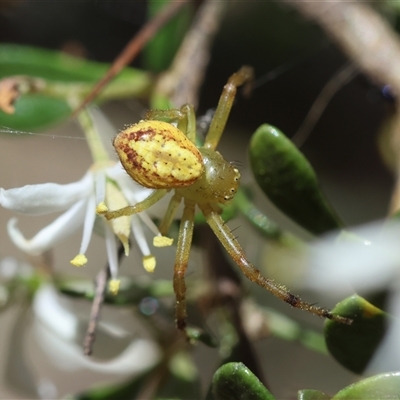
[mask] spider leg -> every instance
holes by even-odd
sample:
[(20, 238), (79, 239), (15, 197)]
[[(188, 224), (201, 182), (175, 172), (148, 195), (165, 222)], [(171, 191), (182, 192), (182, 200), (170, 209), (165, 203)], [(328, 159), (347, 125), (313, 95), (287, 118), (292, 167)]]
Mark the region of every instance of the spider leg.
[(182, 198), (183, 197), (175, 193), (173, 197), (171, 199), (166, 212), (160, 224), (159, 228), (159, 232), (163, 235), (167, 235), (168, 232), (171, 224), (173, 220)]
[(226, 122), (230, 113), (237, 90), (238, 87), (253, 80), (253, 69), (248, 66), (243, 66), (239, 71), (235, 73), (229, 78), (227, 83), (224, 88), (205, 140), (204, 147), (215, 150), (219, 142), (225, 128)]
[(187, 269), (190, 249), (192, 240), (193, 232), (195, 208), (195, 203), (189, 201), (185, 201), (185, 206), (180, 225), (177, 247), (174, 269), (173, 285), (176, 298), (176, 323), (179, 330), (184, 330), (186, 326), (185, 320), (187, 315), (186, 310), (186, 300), (185, 295), (186, 291), (185, 276)]
[(119, 210), (109, 211), (104, 214), (107, 219), (109, 220), (117, 218), (124, 216), (129, 216), (134, 214), (139, 213), (147, 209), (153, 205), (157, 202), (168, 193), (168, 189), (157, 189), (145, 199), (143, 201), (139, 202), (132, 206), (128, 206), (120, 209)]
[(222, 218), (208, 206), (201, 208), (206, 218), (207, 222), (228, 253), (236, 264), (237, 264), (248, 279), (269, 291), (278, 298), (294, 307), (307, 311), (313, 314), (347, 324), (351, 324), (351, 320), (347, 318), (332, 314), (330, 310), (315, 306), (303, 301), (297, 296), (290, 293), (285, 287), (262, 275), (260, 271), (248, 261), (243, 250)]
[(161, 120), (165, 119), (179, 121), (177, 126), (180, 131), (184, 132), (187, 137), (194, 143), (196, 138), (196, 120), (195, 113), (193, 105), (187, 104), (178, 109), (158, 110), (150, 110), (145, 114), (145, 119), (154, 120)]

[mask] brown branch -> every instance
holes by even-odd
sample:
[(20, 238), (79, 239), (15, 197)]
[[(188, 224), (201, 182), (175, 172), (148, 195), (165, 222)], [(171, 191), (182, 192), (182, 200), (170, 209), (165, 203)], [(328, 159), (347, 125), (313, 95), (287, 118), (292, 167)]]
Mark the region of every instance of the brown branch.
[(109, 276), (109, 267), (107, 264), (97, 275), (95, 281), (95, 295), (92, 304), (90, 316), (86, 334), (84, 340), (84, 354), (89, 357), (92, 353), (92, 349), (96, 334), (97, 327), (97, 323), (100, 316), (100, 312), (104, 301), (106, 287)]
[(145, 24), (142, 28), (132, 39), (123, 50), (100, 81), (95, 86), (91, 92), (77, 109), (73, 112), (72, 117), (74, 117), (86, 106), (93, 101), (102, 89), (127, 65), (131, 62), (155, 34), (190, 0), (170, 1), (161, 11)]
[[(324, 30), (339, 46), (359, 69), (373, 81), (381, 85), (389, 85), (395, 96), (400, 100), (400, 38), (385, 20), (369, 5), (356, 2), (343, 1), (331, 2), (327, 0), (321, 0), (313, 3), (306, 0), (298, 0), (294, 2), (283, 0), (299, 10), (303, 15), (316, 21)], [(398, 101), (391, 125), (391, 143), (397, 162), (397, 179), (390, 205), (389, 216), (400, 211), (400, 110)]]
[(283, 0), (299, 10), (303, 15), (316, 21), (323, 29), (340, 47), (359, 68), (364, 73), (374, 81), (382, 85), (389, 84), (393, 89), (395, 94), (400, 96), (400, 39), (387, 22), (375, 11), (369, 5), (356, 2), (320, 0), (316, 2), (310, 2), (306, 0), (298, 0), (294, 2)]

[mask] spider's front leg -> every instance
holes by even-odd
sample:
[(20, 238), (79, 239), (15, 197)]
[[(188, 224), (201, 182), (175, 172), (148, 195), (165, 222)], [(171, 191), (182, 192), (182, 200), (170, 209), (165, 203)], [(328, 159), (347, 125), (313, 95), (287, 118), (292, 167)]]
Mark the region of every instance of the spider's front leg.
[(178, 329), (185, 330), (187, 313), (186, 310), (186, 298), (185, 296), (186, 292), (185, 275), (187, 270), (190, 250), (193, 234), (195, 207), (195, 203), (191, 201), (185, 200), (185, 205), (183, 214), (180, 225), (177, 247), (174, 269), (173, 285), (176, 298), (176, 322)]
[(205, 140), (204, 147), (215, 150), (219, 142), (222, 135), (234, 101), (238, 87), (246, 84), (250, 84), (254, 77), (254, 72), (252, 68), (248, 66), (243, 66), (239, 71), (233, 74), (228, 80), (227, 84), (225, 85), (222, 93), (208, 132)]
[(207, 222), (210, 226), (226, 250), (233, 260), (240, 268), (247, 278), (270, 292), (275, 296), (292, 306), (322, 317), (334, 320), (342, 323), (349, 324), (353, 323), (351, 319), (332, 314), (330, 310), (318, 307), (301, 300), (299, 296), (294, 295), (288, 291), (285, 287), (262, 275), (260, 271), (248, 261), (244, 252), (239, 243), (222, 219), (220, 215), (213, 211), (210, 206), (200, 207), (206, 218)]

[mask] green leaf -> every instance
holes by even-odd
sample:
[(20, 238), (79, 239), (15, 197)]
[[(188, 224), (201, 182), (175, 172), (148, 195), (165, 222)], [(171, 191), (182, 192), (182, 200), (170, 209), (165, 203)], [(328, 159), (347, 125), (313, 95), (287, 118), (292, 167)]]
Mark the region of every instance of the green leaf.
[(307, 390), (300, 390), (298, 393), (298, 400), (329, 400), (332, 398), (322, 392), (315, 390), (309, 389), (305, 389)]
[[(15, 113), (10, 115), (0, 111), (0, 126), (18, 130), (33, 131), (56, 122), (67, 117), (71, 111), (67, 100), (68, 96), (83, 98), (91, 90), (93, 86), (104, 74), (109, 68), (108, 64), (98, 63), (72, 57), (57, 51), (53, 51), (31, 47), (7, 44), (0, 44), (0, 79), (17, 75), (44, 79), (46, 83), (46, 89), (39, 93), (30, 93), (21, 95), (15, 103)], [(135, 96), (142, 96), (148, 93), (151, 83), (150, 75), (142, 71), (129, 68), (125, 68), (104, 90), (99, 96), (98, 101)]]
[[(109, 64), (95, 62), (73, 57), (61, 52), (33, 47), (10, 44), (0, 44), (0, 79), (7, 76), (26, 75), (43, 78), (47, 80), (67, 82), (81, 82), (94, 83), (98, 81), (109, 68)], [(115, 81), (123, 81), (127, 83), (133, 79), (133, 84), (137, 84), (139, 79), (149, 75), (147, 73), (131, 68), (125, 68), (115, 79)]]
[(347, 325), (331, 320), (326, 320), (324, 331), (327, 346), (329, 351), (336, 360), (345, 367), (358, 374), (362, 373), (370, 361), (386, 332), (389, 317), (386, 313), (374, 306), (358, 295), (354, 295), (337, 304), (332, 313), (345, 317), (351, 318), (353, 321), (351, 325)]
[(220, 400), (275, 400), (275, 398), (265, 387), (259, 380), (243, 363), (232, 362), (223, 365), (214, 374), (212, 382), (212, 389), (215, 399)]
[(305, 157), (283, 133), (271, 125), (264, 124), (258, 128), (252, 137), (249, 150), (250, 162), (253, 173), (258, 184), (271, 201), (283, 212), (304, 228), (315, 234), (320, 234), (343, 227), (343, 225), (323, 195), (320, 190), (315, 172)]
[(68, 399), (79, 400), (121, 400), (134, 399), (139, 394), (141, 389), (146, 383), (149, 379), (152, 373), (153, 372), (149, 372), (138, 377), (136, 376), (121, 384), (113, 385), (109, 385), (98, 387), (93, 388), (77, 394), (67, 397)]
[(338, 392), (335, 396), (332, 397), (332, 400), (376, 400), (381, 399), (396, 400), (400, 400), (400, 372), (394, 372), (390, 373), (386, 373), (374, 376), (363, 380), (347, 387)]
[[(161, 72), (169, 67), (183, 39), (185, 34), (189, 27), (193, 12), (193, 4), (189, 4), (182, 8), (179, 13), (175, 16), (160, 30), (157, 33), (147, 45), (144, 50), (143, 56), (146, 69), (156, 72)], [(164, 6), (172, 0), (150, 0), (148, 3), (148, 11), (149, 17), (151, 17), (158, 13)]]
[(14, 128), (14, 130), (28, 131), (34, 131), (39, 128), (54, 123), (59, 120), (67, 118), (71, 111), (71, 110), (66, 101), (52, 98), (38, 94), (28, 94), (20, 97), (15, 104), (15, 114), (7, 114), (0, 111), (0, 128), (5, 127), (10, 128), (10, 134)]

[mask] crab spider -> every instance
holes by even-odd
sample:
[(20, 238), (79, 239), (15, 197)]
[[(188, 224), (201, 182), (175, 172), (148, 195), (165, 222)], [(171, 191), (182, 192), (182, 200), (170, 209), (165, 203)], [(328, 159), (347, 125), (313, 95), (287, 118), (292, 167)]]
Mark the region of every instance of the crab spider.
[[(260, 271), (248, 261), (241, 246), (221, 217), (219, 205), (230, 201), (236, 194), (240, 179), (240, 173), (233, 165), (224, 159), (216, 149), (226, 124), (238, 87), (250, 82), (253, 77), (253, 69), (245, 66), (231, 76), (224, 88), (203, 145), (199, 147), (195, 146), (196, 122), (193, 106), (185, 105), (179, 109), (149, 111), (146, 115), (146, 119), (125, 129), (116, 136), (113, 143), (122, 164), (128, 174), (137, 182), (146, 187), (156, 189), (147, 199), (134, 205), (105, 213), (105, 217), (109, 220), (138, 213), (147, 209), (157, 202), (171, 190), (175, 191), (159, 228), (162, 235), (166, 235), (180, 202), (184, 199), (184, 209), (180, 225), (174, 269), (173, 285), (176, 298), (176, 321), (178, 329), (185, 330), (186, 325), (185, 274), (187, 269), (194, 224), (195, 206), (197, 205), (204, 215), (209, 225), (230, 256), (247, 278), (261, 286), (283, 301), (293, 306), (325, 318), (332, 319), (345, 323), (352, 322), (346, 318), (335, 315), (329, 310), (315, 306), (303, 301), (297, 296), (290, 293), (285, 287), (262, 275)], [(177, 127), (159, 120), (164, 119), (177, 121)]]

